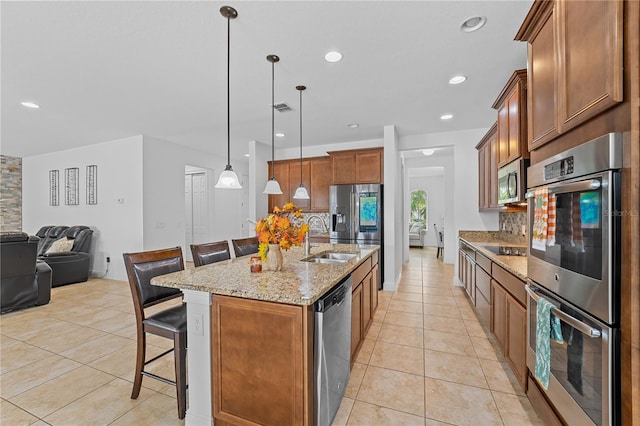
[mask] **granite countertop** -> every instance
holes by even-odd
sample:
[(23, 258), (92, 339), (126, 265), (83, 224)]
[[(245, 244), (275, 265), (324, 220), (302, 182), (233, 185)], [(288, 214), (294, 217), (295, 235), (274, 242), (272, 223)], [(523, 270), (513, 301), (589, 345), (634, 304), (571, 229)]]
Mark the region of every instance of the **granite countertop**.
[(503, 246), (528, 248), (526, 242), (521, 239), (506, 235), (500, 232), (490, 231), (459, 231), (459, 239), (463, 241), (489, 259), (524, 281), (527, 281), (527, 257), (523, 256), (518, 256), (498, 255), (484, 248), (483, 246)]
[(256, 273), (250, 273), (249, 259), (256, 254), (189, 269), (153, 278), (151, 284), (160, 286), (207, 292), (214, 294), (297, 305), (311, 305), (335, 285), (352, 272), (367, 258), (380, 248), (374, 245), (364, 246), (348, 244), (320, 244), (312, 248), (311, 256), (327, 251), (358, 253), (355, 257), (342, 264), (324, 264), (300, 261), (304, 257), (304, 247), (293, 247), (288, 251), (282, 251), (284, 260), (284, 270), (279, 272), (267, 271)]

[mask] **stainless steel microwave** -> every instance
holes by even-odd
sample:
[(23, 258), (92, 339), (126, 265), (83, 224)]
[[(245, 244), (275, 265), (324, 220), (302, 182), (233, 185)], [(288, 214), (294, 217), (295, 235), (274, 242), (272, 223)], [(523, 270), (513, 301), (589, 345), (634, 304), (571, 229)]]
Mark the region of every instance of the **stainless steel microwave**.
[(527, 166), (528, 160), (521, 159), (517, 159), (505, 165), (498, 169), (498, 204), (521, 203), (525, 202), (525, 192), (526, 184), (525, 171)]

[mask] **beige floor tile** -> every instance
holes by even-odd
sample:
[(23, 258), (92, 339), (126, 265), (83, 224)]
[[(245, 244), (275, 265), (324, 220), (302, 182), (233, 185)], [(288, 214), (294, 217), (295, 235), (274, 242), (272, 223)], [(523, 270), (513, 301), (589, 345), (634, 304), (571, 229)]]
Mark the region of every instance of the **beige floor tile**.
[(2, 397), (8, 399), (13, 397), (73, 370), (79, 368), (81, 364), (69, 359), (53, 354), (48, 357), (3, 374), (0, 378), (1, 383), (0, 392)]
[(467, 330), (464, 324), (461, 320), (438, 316), (426, 315), (424, 317), (424, 329), (464, 335), (466, 336), (468, 335)]
[[(137, 352), (137, 346), (135, 342), (131, 342), (120, 349), (88, 363), (89, 366), (113, 375), (118, 376), (135, 369), (135, 365)], [(149, 350), (154, 353), (147, 353), (147, 359), (151, 359), (155, 355), (161, 352), (160, 350), (150, 346)]]
[(71, 418), (75, 424), (90, 425), (107, 425), (151, 396), (155, 393), (150, 390), (142, 388), (139, 397), (135, 400), (130, 398), (131, 388), (131, 384), (125, 380), (119, 379), (113, 379), (112, 381), (80, 398), (43, 419), (53, 426), (59, 425), (64, 426), (69, 424)]
[(35, 336), (46, 335), (49, 330), (53, 332), (56, 330), (64, 329), (66, 324), (41, 317), (38, 313), (34, 313), (34, 316), (29, 317), (24, 315), (24, 313), (30, 310), (26, 310), (20, 313), (23, 315), (10, 318), (3, 321), (1, 330), (3, 335), (13, 338), (16, 340), (25, 341)]
[(61, 353), (64, 356), (85, 364), (100, 358), (108, 354), (118, 350), (130, 344), (132, 340), (111, 334), (107, 334), (103, 336), (72, 348)]
[(488, 327), (482, 325), (479, 321), (475, 320), (464, 320), (464, 324), (469, 336), (475, 337), (488, 338), (492, 336), (490, 331)]
[(378, 341), (397, 344), (419, 348), (423, 348), (424, 342), (423, 330), (419, 328), (399, 326), (391, 324), (383, 324), (378, 335)]
[(423, 316), (420, 314), (409, 313), (393, 311), (388, 311), (382, 324), (389, 324), (419, 328), (423, 328)]
[(425, 376), (437, 379), (484, 388), (488, 388), (487, 382), (484, 375), (477, 358), (468, 356), (425, 350), (424, 353)]
[(425, 418), (425, 426), (450, 426), (451, 424), (449, 423), (441, 422), (433, 419)]
[(501, 425), (502, 421), (490, 390), (429, 378), (425, 378), (426, 407), (426, 417), (432, 419), (458, 425)]
[(160, 393), (156, 393), (139, 404), (122, 416), (113, 422), (110, 426), (129, 426), (133, 425), (140, 426), (171, 425), (184, 425), (184, 420), (178, 420), (177, 404), (175, 399)]
[(414, 415), (373, 404), (369, 404), (361, 401), (355, 401), (347, 425), (356, 426), (424, 426), (424, 417)]
[(92, 391), (113, 380), (113, 376), (86, 366), (82, 366), (78, 368), (20, 394), (10, 399), (10, 401), (21, 407), (40, 418), (43, 418)]
[(372, 321), (371, 325), (368, 330), (366, 334), (365, 338), (367, 338), (375, 340), (377, 339), (382, 325), (382, 322), (376, 321)]
[(490, 339), (478, 337), (471, 337), (472, 344), (476, 354), (478, 358), (491, 360), (495, 361), (504, 362), (505, 359), (500, 350), (494, 342)]
[(529, 399), (525, 396), (520, 396), (511, 394), (507, 394), (499, 392), (492, 392), (493, 397), (503, 421), (505, 425), (543, 425), (543, 422), (538, 417), (530, 403)]
[(469, 356), (475, 356), (474, 348), (469, 337), (464, 335), (430, 330), (424, 330), (424, 348), (431, 350)]
[(422, 303), (418, 302), (414, 302), (398, 300), (392, 300), (389, 305), (389, 311), (394, 311), (414, 313), (422, 314)]
[(489, 386), (490, 390), (513, 394), (524, 395), (521, 387), (511, 369), (508, 363), (503, 363), (485, 359), (479, 359), (479, 361)]
[(4, 399), (0, 400), (0, 424), (10, 426), (31, 425), (39, 421), (39, 419)]
[(450, 288), (438, 287), (424, 287), (423, 290), (423, 297), (429, 295), (438, 296), (453, 297), (453, 293), (451, 289)]
[(368, 364), (376, 342), (375, 340), (365, 338), (359, 351), (356, 357), (356, 362), (363, 364)]
[(379, 341), (376, 344), (369, 361), (369, 365), (395, 370), (418, 375), (424, 375), (424, 358), (423, 349)]
[(345, 391), (345, 396), (349, 398), (356, 398), (359, 389), (363, 378), (367, 368), (367, 365), (358, 363), (356, 362), (351, 369), (350, 374), (349, 382)]
[(462, 319), (459, 312), (459, 308), (456, 306), (449, 306), (428, 304), (424, 304), (423, 310), (425, 315), (441, 316), (444, 317), (458, 319)]
[(104, 332), (90, 328), (77, 325), (72, 323), (61, 322), (62, 327), (34, 336), (25, 342), (49, 351), (58, 353), (85, 343), (106, 335)]
[(24, 366), (36, 361), (44, 359), (51, 356), (51, 352), (39, 348), (26, 343), (3, 336), (0, 349), (0, 375)]
[(346, 425), (353, 406), (354, 404), (354, 400), (350, 398), (344, 397), (341, 402), (340, 406), (332, 423), (332, 426), (344, 426)]
[(384, 309), (383, 309), (379, 306), (375, 313), (373, 317), (373, 321), (378, 322), (383, 322), (385, 318), (388, 311)]
[(438, 296), (429, 294), (425, 294), (423, 297), (423, 303), (433, 305), (452, 306), (457, 306), (454, 297), (450, 296)]
[(411, 302), (422, 302), (422, 295), (418, 293), (410, 293), (398, 291), (398, 292), (394, 294), (393, 299), (394, 300), (399, 300)]
[(357, 401), (362, 401), (383, 406), (385, 407), (419, 416), (424, 416), (425, 404), (424, 394), (425, 390), (424, 383), (424, 377), (402, 372), (369, 366), (366, 372), (357, 397)]
[(402, 283), (399, 284), (397, 290), (398, 292), (402, 292), (420, 294), (422, 293), (422, 286), (421, 286), (419, 281), (417, 281), (412, 284), (408, 284)]

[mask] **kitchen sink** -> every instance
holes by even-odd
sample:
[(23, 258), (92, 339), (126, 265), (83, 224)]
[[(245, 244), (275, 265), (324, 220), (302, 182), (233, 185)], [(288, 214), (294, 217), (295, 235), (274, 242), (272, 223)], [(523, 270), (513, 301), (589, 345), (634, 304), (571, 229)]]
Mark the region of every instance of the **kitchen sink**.
[(351, 259), (355, 257), (358, 253), (351, 253), (337, 252), (325, 251), (301, 260), (308, 262), (328, 264), (339, 264), (348, 262)]

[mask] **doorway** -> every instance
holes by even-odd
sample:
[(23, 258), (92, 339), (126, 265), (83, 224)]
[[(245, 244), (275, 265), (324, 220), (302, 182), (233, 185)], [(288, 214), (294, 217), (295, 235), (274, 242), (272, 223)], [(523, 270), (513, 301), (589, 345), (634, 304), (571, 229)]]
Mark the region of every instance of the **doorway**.
[(209, 199), (208, 182), (208, 171), (204, 169), (187, 165), (185, 168), (185, 247), (183, 251), (183, 255), (187, 261), (192, 261), (190, 245), (208, 242), (209, 233), (208, 214)]

